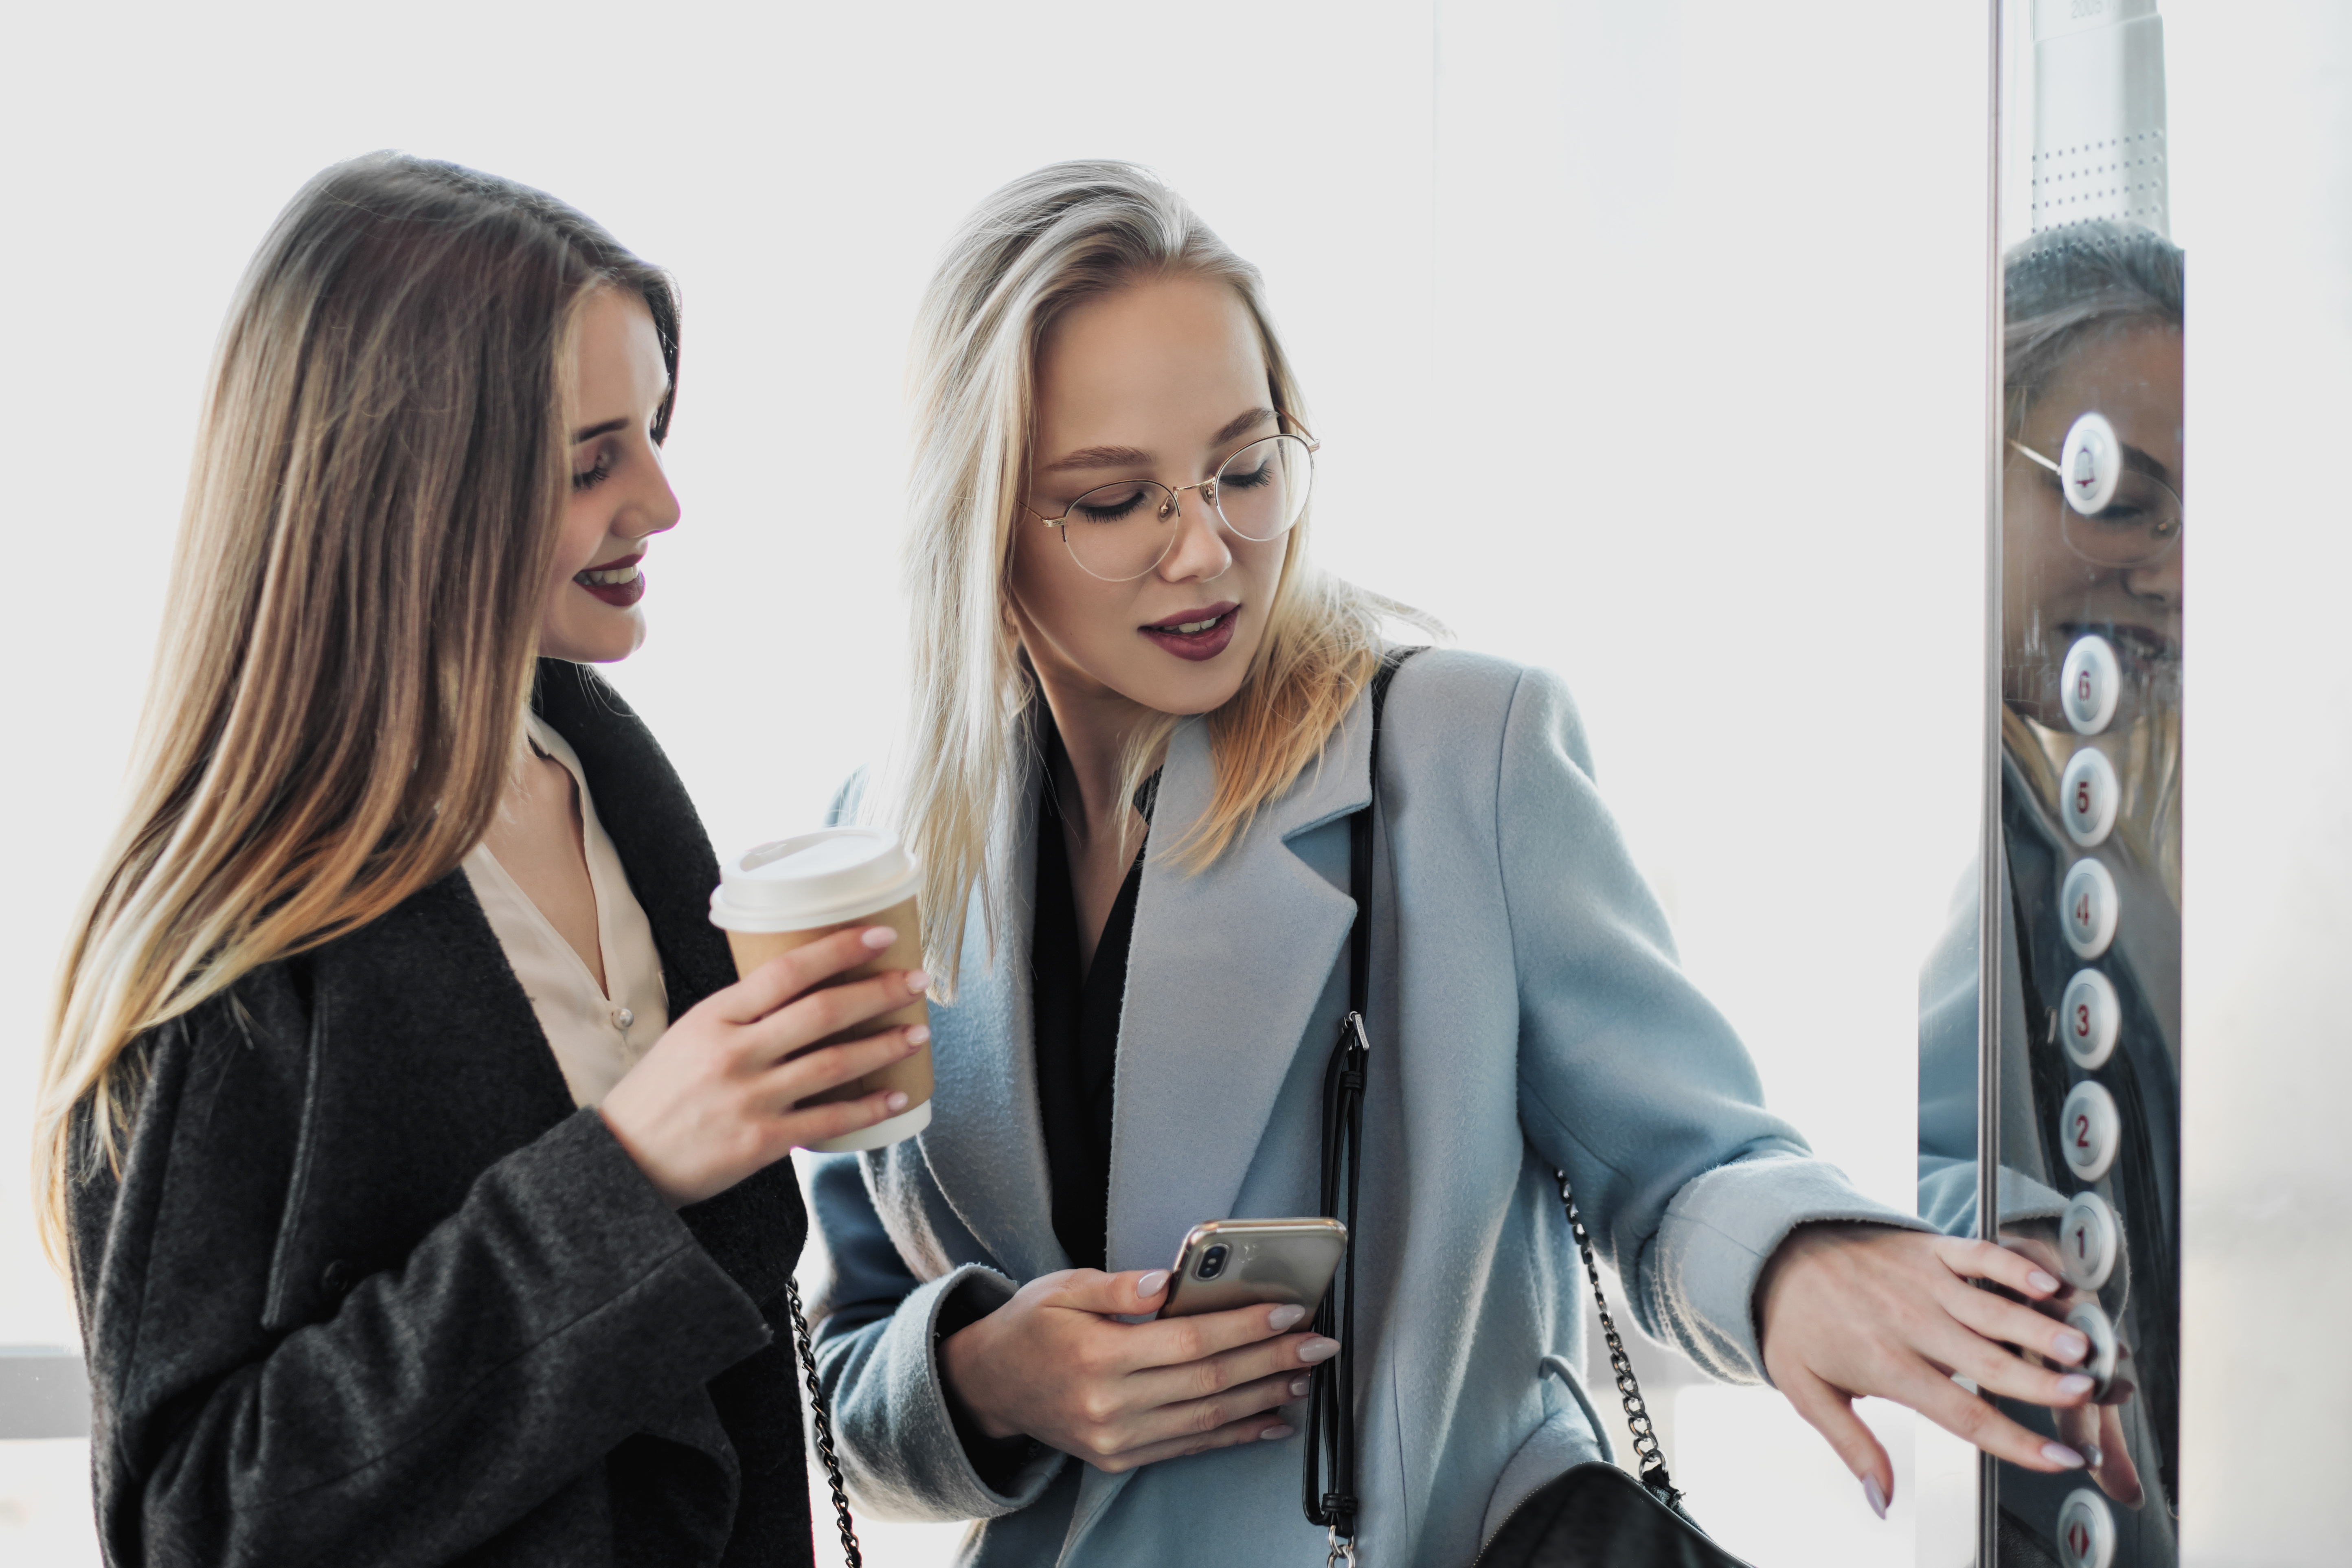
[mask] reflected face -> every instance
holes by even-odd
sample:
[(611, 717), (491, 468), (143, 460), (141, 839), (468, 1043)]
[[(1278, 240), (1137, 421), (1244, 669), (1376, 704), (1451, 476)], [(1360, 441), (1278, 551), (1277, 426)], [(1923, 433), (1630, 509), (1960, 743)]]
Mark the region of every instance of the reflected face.
[[(2010, 703), (2048, 726), (2063, 727), (2056, 699), (2059, 671), (2069, 647), (2085, 632), (2107, 637), (2129, 675), (2158, 673), (2177, 665), (2181, 648), (2183, 555), (2179, 546), (2142, 566), (2100, 566), (2078, 554), (2063, 536), (2068, 519), (2057, 476), (2011, 448), (2006, 461), (2003, 499), (2003, 684)], [(2018, 440), (2056, 460), (2070, 426), (2084, 413), (2097, 411), (2109, 420), (2124, 447), (2125, 466), (2158, 478), (2185, 498), (2182, 461), (2182, 336), (2177, 326), (2142, 321), (2123, 324), (2086, 341), (2063, 365), (2026, 415)]]
[(681, 511), (663, 469), (661, 451), (652, 438), (653, 424), (668, 392), (668, 378), (652, 317), (642, 297), (630, 289), (600, 289), (584, 306), (575, 349), (572, 485), (542, 609), (541, 654), (577, 662), (610, 662), (625, 658), (644, 641), (646, 627), (640, 605), (647, 585), (640, 565), (649, 536), (676, 526)]
[[(1038, 357), (1028, 505), (1039, 515), (1060, 516), (1079, 495), (1125, 480), (1154, 480), (1171, 489), (1199, 484), (1244, 445), (1282, 431), (1273, 408), (1263, 347), (1249, 310), (1226, 283), (1180, 276), (1142, 281), (1071, 309), (1050, 331)], [(1227, 530), (1196, 488), (1181, 490), (1172, 542), (1158, 564), (1129, 582), (1108, 582), (1079, 564), (1059, 527), (1017, 512), (1006, 595), (1025, 647), (1052, 698), (1123, 700), (1165, 713), (1194, 714), (1218, 708), (1236, 692), (1259, 645), (1287, 549), (1287, 535), (1260, 543)], [(1116, 527), (1150, 527), (1140, 517)]]

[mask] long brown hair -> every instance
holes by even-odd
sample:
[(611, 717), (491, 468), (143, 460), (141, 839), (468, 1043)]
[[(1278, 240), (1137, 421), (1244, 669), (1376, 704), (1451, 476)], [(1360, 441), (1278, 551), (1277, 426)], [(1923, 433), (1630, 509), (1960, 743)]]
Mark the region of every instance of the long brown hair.
[(542, 597), (570, 479), (566, 416), (571, 344), (582, 304), (600, 286), (625, 286), (645, 297), (675, 384), (678, 317), (672, 286), (583, 216), (544, 194), (458, 166), (385, 152), (333, 166), (310, 181), (278, 217), (245, 275), (215, 353), (171, 576), (170, 605), (133, 752), (127, 811), (74, 922), (43, 1059), (36, 1132), (44, 1239), (61, 1257), (68, 1188), (78, 1177), (74, 1108), (90, 1101), (87, 1162), (118, 1160), (139, 1090), (139, 1037), (226, 991), (258, 966), (320, 945), (371, 921), (454, 869), (492, 821), (530, 693)]

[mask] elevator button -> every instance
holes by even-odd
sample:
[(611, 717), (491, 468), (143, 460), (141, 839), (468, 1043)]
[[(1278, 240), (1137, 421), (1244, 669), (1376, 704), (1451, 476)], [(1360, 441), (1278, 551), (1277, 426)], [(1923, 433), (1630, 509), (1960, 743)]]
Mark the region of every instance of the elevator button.
[(2060, 477), (2068, 505), (2080, 515), (2095, 515), (2105, 510), (2113, 498), (2122, 471), (2122, 448), (2112, 426), (2103, 415), (2094, 412), (2082, 415), (2068, 430), (2060, 452)]
[(2065, 1163), (2077, 1178), (2093, 1183), (2104, 1177), (2113, 1163), (2122, 1135), (2121, 1120), (2114, 1099), (2104, 1086), (2091, 1080), (2077, 1084), (2065, 1100), (2061, 1113), (2061, 1145)]
[(2102, 1495), (2089, 1488), (2072, 1490), (2061, 1506), (2058, 1521), (2058, 1558), (2063, 1568), (2110, 1568), (2115, 1557), (2117, 1536), (2112, 1511)]
[(2070, 1058), (2082, 1068), (2095, 1069), (2105, 1064), (2114, 1050), (2119, 1029), (2120, 1004), (2113, 984), (2099, 971), (2085, 969), (2076, 973), (2063, 994), (2059, 1036)]
[(2094, 634), (2082, 637), (2071, 647), (2061, 669), (2061, 704), (2070, 725), (2077, 733), (2095, 734), (2104, 731), (2114, 717), (2121, 684), (2120, 666), (2112, 646), (2101, 636)]
[(2076, 861), (2067, 873), (2061, 889), (2062, 925), (2068, 943), (2081, 959), (2094, 959), (2105, 952), (2114, 938), (2117, 917), (2118, 895), (2112, 875), (2100, 861), (2088, 858)]
[(2067, 833), (2079, 847), (2092, 847), (2105, 840), (2114, 826), (2119, 796), (2119, 784), (2113, 766), (2102, 752), (2087, 747), (2077, 752), (2069, 762), (2061, 779), (2061, 813)]
[(2090, 1348), (2079, 1370), (2095, 1380), (2094, 1399), (2103, 1397), (2109, 1392), (2119, 1357), (2119, 1343), (2112, 1320), (2097, 1302), (2084, 1300), (2068, 1310), (2064, 1322), (2085, 1335)]
[(2112, 1208), (2095, 1193), (2079, 1193), (2062, 1215), (2060, 1226), (2061, 1269), (2068, 1282), (2089, 1291), (2103, 1289), (2113, 1272), (2119, 1250), (2120, 1229)]

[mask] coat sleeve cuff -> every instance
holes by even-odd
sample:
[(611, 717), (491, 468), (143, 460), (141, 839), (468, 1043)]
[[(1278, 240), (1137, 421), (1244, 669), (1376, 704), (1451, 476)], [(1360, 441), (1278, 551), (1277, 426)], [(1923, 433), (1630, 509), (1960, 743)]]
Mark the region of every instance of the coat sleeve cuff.
[(1005, 1276), (980, 1265), (965, 1265), (910, 1291), (892, 1315), (832, 1341), (819, 1352), (823, 1381), (834, 1401), (845, 1480), (857, 1504), (878, 1519), (944, 1521), (995, 1518), (1016, 1511), (1038, 1500), (1068, 1457), (1039, 1444), (995, 1486), (975, 1465), (957, 1430), (939, 1367), (936, 1342), (944, 1313), (950, 1323), (986, 1315), (1011, 1299), (1016, 1288)]
[(1737, 1383), (1767, 1382), (1753, 1309), (1756, 1289), (1767, 1261), (1794, 1228), (1811, 1223), (1857, 1222), (1922, 1231), (1933, 1229), (1919, 1217), (1875, 1202), (1854, 1189), (1837, 1168), (1817, 1159), (1769, 1153), (1716, 1167), (1687, 1182), (1670, 1205), (1664, 1224), (1641, 1261), (1644, 1325), (1654, 1334), (1662, 1331), (1715, 1376)]

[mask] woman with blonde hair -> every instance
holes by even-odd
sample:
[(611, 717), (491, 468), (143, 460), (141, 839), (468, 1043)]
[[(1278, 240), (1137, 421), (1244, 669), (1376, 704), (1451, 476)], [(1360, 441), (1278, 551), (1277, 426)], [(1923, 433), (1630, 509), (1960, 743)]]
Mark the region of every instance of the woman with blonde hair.
[[(1574, 709), (1552, 675), (1461, 651), (1425, 650), (1394, 670), (1374, 752), (1372, 705), (1390, 604), (1317, 571), (1307, 552), (1314, 436), (1256, 275), (1153, 176), (1121, 163), (1046, 167), (990, 196), (952, 241), (920, 315), (911, 540), (916, 700), (894, 782), (852, 808), (895, 818), (925, 851), (935, 968), (956, 990), (934, 1013), (938, 1087), (930, 1128), (890, 1150), (819, 1159), (811, 1181), (824, 1269), (819, 1359), (853, 1492), (877, 1514), (979, 1521), (964, 1560), (991, 1565), (1306, 1562), (1349, 1548), (1366, 1564), (1467, 1564), (1521, 1499), (1610, 1443), (1582, 1391), (1582, 1286), (1554, 1183), (1562, 1171), (1642, 1322), (1727, 1379), (1771, 1379), (1830, 1440), (1883, 1514), (1893, 1473), (1851, 1400), (1886, 1394), (2031, 1468), (2082, 1465), (1951, 1382), (2049, 1405), (2084, 1402), (2081, 1334), (1972, 1280), (2045, 1300), (2058, 1283), (1996, 1247), (1937, 1237), (1854, 1191), (1764, 1107), (1753, 1067), (1726, 1023), (1678, 971), (1665, 924), (1599, 799)], [(1365, 921), (1369, 1034), (1347, 1353), (1292, 1305), (1155, 1320), (1180, 1239), (1199, 1221), (1327, 1214), (1318, 1181), (1327, 1060), (1349, 1005), (1353, 925)], [(1326, 1364), (1351, 1369), (1330, 1410), (1352, 1417), (1353, 1496), (1302, 1494), (1297, 1405)], [(1349, 818), (1375, 806), (1366, 909), (1356, 905)], [(1448, 496), (1472, 500), (1496, 465), (1447, 461)], [(1492, 521), (1431, 505), (1426, 540)]]
[(660, 460), (674, 401), (679, 324), (671, 284), (580, 214), (537, 192), (457, 167), (386, 153), (325, 170), (286, 208), (248, 269), (217, 350), (125, 819), (78, 921), (44, 1063), (38, 1133), (49, 1235), (69, 1261), (88, 1353), (100, 1536), (110, 1563), (808, 1564), (813, 1552), (787, 1310), (806, 1217), (785, 1154), (902, 1110), (903, 1095), (798, 1104), (917, 1048), (921, 1033), (899, 1028), (793, 1057), (905, 1002), (919, 971), (812, 991), (889, 942), (888, 930), (846, 931), (738, 980), (704, 905), (718, 868), (689, 801), (642, 721), (585, 666), (625, 658), (642, 640), (646, 542), (680, 517)]

